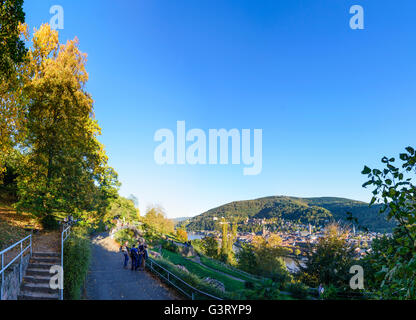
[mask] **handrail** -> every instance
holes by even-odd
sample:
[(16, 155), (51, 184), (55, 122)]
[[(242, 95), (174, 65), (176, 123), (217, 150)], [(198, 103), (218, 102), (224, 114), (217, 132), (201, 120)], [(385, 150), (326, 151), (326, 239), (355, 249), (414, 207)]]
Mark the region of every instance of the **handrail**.
[(65, 228), (65, 226), (63, 226), (63, 229), (61, 233), (61, 263), (62, 281), (62, 285), (60, 289), (60, 300), (63, 300), (63, 288), (64, 270), (64, 244), (66, 240), (67, 240), (71, 233), (71, 225), (70, 225)]
[[(1, 277), (0, 300), (3, 300), (4, 291), (4, 283), (5, 279), (4, 274), (7, 268), (9, 268), (19, 257), (20, 259), (19, 282), (21, 283), (22, 282), (23, 274), (22, 266), (23, 262), (23, 257), (24, 253), (28, 250), (30, 250), (30, 256), (32, 256), (32, 236), (30, 233), (30, 235), (12, 245), (5, 249), (0, 252), (1, 260), (1, 267), (0, 271)], [(13, 258), (5, 267), (4, 265), (4, 254), (18, 246), (20, 243), (20, 253)], [(23, 249), (23, 243), (28, 240), (30, 240), (30, 242), (28, 246)]]
[[(160, 265), (152, 259), (148, 258), (150, 262), (150, 268), (148, 263), (145, 265), (158, 275), (184, 294), (184, 295), (193, 300), (195, 300), (195, 293), (197, 293), (203, 296), (205, 296), (214, 300), (223, 300), (220, 298), (212, 295), (208, 293), (202, 291), (190, 285), (170, 271)], [(171, 277), (175, 278), (176, 279), (182, 283), (187, 287), (191, 289), (191, 294), (190, 294), (181, 288), (176, 285), (171, 281)], [(154, 269), (153, 265), (155, 265), (166, 272), (167, 272), (167, 278), (160, 273), (156, 270)]]

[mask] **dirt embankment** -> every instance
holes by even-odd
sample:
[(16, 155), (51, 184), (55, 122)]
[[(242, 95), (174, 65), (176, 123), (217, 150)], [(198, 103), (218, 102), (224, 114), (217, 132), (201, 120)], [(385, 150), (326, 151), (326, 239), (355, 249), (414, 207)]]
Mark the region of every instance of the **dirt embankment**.
[[(44, 231), (36, 218), (32, 215), (28, 213), (17, 213), (12, 207), (0, 205), (0, 251), (10, 246), (24, 238), (33, 232), (32, 241), (32, 246), (33, 252), (60, 252), (60, 235), (59, 231), (49, 232)], [(6, 253), (5, 258), (6, 263), (15, 257), (18, 252), (20, 252), (20, 246), (18, 246)], [(29, 245), (29, 241), (25, 241), (23, 244), (23, 249)]]

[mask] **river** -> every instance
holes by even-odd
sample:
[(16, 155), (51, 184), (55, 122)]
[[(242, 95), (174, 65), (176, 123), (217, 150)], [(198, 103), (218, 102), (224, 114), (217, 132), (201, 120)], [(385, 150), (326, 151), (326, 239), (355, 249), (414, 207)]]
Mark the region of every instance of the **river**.
[(195, 233), (188, 233), (188, 241), (190, 241), (204, 238), (205, 236), (206, 235)]

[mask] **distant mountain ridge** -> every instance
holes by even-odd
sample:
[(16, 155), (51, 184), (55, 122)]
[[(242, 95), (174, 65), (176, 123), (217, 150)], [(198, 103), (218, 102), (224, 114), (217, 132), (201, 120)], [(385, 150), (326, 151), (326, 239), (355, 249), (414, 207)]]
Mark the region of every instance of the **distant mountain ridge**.
[(215, 226), (215, 222), (214, 218), (236, 219), (240, 221), (246, 218), (281, 218), (290, 221), (299, 221), (302, 223), (313, 223), (317, 224), (332, 221), (340, 221), (347, 222), (347, 212), (352, 213), (353, 217), (357, 218), (360, 225), (366, 227), (371, 231), (384, 232), (390, 232), (395, 225), (395, 223), (386, 219), (386, 214), (380, 214), (380, 205), (374, 205), (370, 207), (368, 203), (349, 199), (332, 197), (304, 198), (285, 196), (272, 196), (251, 200), (236, 201), (212, 209), (195, 217), (189, 219), (188, 223), (184, 224), (189, 231), (206, 230), (214, 230)]
[(180, 217), (176, 218), (173, 218), (171, 219), (174, 223), (176, 225), (185, 221), (191, 219), (191, 217)]

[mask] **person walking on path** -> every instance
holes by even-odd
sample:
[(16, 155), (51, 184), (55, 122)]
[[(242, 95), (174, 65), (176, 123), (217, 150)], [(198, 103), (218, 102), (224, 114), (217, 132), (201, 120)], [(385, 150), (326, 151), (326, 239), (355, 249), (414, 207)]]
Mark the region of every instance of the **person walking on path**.
[(324, 292), (324, 287), (321, 283), (318, 288), (319, 299), (321, 299), (322, 301)]
[(121, 252), (123, 253), (124, 259), (124, 268), (126, 269), (128, 265), (129, 257), (129, 253), (128, 242), (127, 240), (121, 248)]
[(134, 244), (131, 250), (130, 250), (132, 262), (131, 263), (131, 270), (137, 270), (138, 262), (138, 251)]
[(144, 270), (142, 268), (142, 264), (144, 261), (144, 254), (145, 250), (144, 246), (144, 242), (143, 240), (139, 240), (138, 253), (139, 251), (138, 260), (138, 264), (137, 269), (138, 267), (140, 271)]
[(146, 262), (148, 258), (147, 244), (144, 244), (144, 248), (143, 261), (143, 271), (145, 270)]

